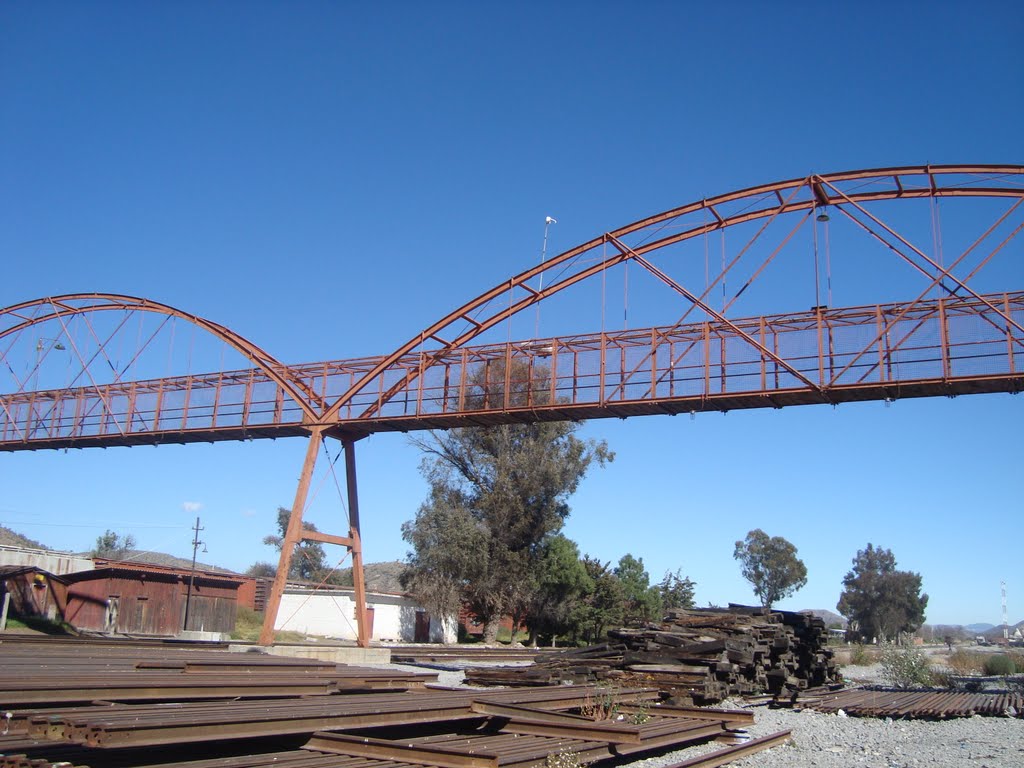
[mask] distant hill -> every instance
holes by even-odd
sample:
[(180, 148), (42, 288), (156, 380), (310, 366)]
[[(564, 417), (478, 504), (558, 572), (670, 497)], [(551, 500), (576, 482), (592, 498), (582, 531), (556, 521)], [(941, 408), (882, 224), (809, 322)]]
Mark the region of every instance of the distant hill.
[[(399, 578), (406, 565), (399, 561), (386, 561), (384, 562), (364, 564), (364, 576), (366, 583), (366, 589), (370, 591), (398, 593), (403, 591)], [(351, 583), (351, 568), (339, 570), (341, 574)]]
[(964, 629), (975, 634), (982, 634), (992, 629), (996, 626), (990, 623), (975, 623), (975, 624), (964, 625)]
[(15, 546), (38, 549), (49, 549), (49, 547), (12, 530), (0, 525), (0, 545)]
[(846, 619), (840, 615), (826, 609), (803, 609), (798, 612), (803, 613), (811, 614), (820, 618), (825, 622), (826, 627), (839, 626), (846, 627)]
[[(189, 570), (192, 566), (191, 559), (180, 558), (168, 554), (148, 551), (134, 550), (129, 550), (117, 560), (124, 562), (135, 562), (144, 563), (183, 570)], [(197, 570), (217, 573), (234, 574), (233, 571), (197, 561), (195, 565)], [(91, 557), (91, 552), (80, 553), (80, 557)]]

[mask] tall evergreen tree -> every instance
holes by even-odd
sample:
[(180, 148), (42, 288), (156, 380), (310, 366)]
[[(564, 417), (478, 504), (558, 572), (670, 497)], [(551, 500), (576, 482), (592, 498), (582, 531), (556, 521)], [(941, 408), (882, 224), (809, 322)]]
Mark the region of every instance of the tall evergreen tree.
[(531, 634), (531, 644), (535, 644), (539, 635), (548, 636), (553, 644), (557, 635), (566, 634), (572, 631), (571, 615), (573, 610), (584, 596), (593, 590), (593, 582), (583, 564), (576, 543), (561, 534), (550, 535), (542, 544), (540, 555), (533, 571), (535, 583), (525, 619)]
[(600, 642), (608, 629), (623, 624), (625, 597), (622, 584), (610, 567), (610, 563), (604, 563), (589, 556), (584, 556), (582, 562), (592, 586), (572, 610), (571, 619), (576, 630), (588, 644)]
[(662, 581), (657, 585), (662, 601), (663, 610), (677, 608), (686, 609), (693, 608), (695, 604), (695, 584), (693, 580), (682, 575), (681, 569), (677, 569), (675, 572), (667, 571)]
[(897, 570), (895, 557), (890, 549), (875, 548), (870, 542), (866, 549), (858, 551), (853, 561), (853, 567), (843, 579), (844, 588), (836, 609), (850, 622), (850, 631), (858, 634), (864, 642), (895, 640), (901, 633), (914, 631), (923, 624), (928, 598), (922, 591), (922, 580), (920, 574)]
[(643, 623), (660, 618), (662, 607), (660, 592), (657, 587), (651, 587), (649, 576), (644, 566), (642, 557), (638, 559), (627, 553), (620, 560), (614, 572), (621, 583), (624, 596), (624, 621), (630, 624)]

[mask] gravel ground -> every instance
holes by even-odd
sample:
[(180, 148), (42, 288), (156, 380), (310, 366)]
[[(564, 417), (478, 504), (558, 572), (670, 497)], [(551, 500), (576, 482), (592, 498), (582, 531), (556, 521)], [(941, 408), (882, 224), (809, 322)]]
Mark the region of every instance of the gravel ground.
[[(780, 768), (1024, 768), (1024, 718), (977, 717), (941, 721), (902, 720), (859, 718), (757, 706), (752, 708), (756, 723), (746, 729), (753, 739), (788, 729), (792, 731), (791, 741), (787, 744), (730, 763), (736, 767)], [(623, 764), (621, 768), (659, 768), (721, 748), (716, 743), (671, 752), (655, 757)], [(845, 666), (843, 671), (845, 678), (869, 683), (881, 681), (878, 665), (863, 667)], [(463, 671), (433, 670), (439, 674), (439, 684), (450, 687), (466, 688)], [(392, 664), (368, 666), (424, 672), (422, 667)], [(745, 708), (741, 699), (722, 702), (722, 708)]]
[[(746, 730), (755, 738), (788, 729), (792, 731), (791, 743), (732, 762), (732, 766), (756, 766), (760, 768), (848, 768), (852, 766), (871, 768), (1019, 768), (1024, 765), (1024, 720), (1017, 718), (976, 717), (935, 722), (918, 720), (898, 721), (828, 715), (809, 711), (773, 710), (758, 706), (755, 710), (755, 724)], [(659, 768), (721, 747), (707, 746), (669, 753), (656, 758), (630, 763), (630, 768)], [(736, 706), (739, 702), (727, 702), (722, 706)]]

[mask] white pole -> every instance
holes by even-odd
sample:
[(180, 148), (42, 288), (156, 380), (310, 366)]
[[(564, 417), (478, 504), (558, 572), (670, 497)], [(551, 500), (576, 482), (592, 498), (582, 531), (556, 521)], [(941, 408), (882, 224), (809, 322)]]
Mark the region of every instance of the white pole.
[[(553, 223), (557, 223), (557, 220), (548, 215), (545, 220), (544, 234), (543, 239), (541, 258), (541, 265), (543, 266), (546, 260), (546, 251), (549, 227)], [(536, 314), (534, 339), (539, 338), (540, 310), (540, 303), (538, 302)], [(538, 293), (543, 291), (544, 275), (543, 270), (539, 277)]]

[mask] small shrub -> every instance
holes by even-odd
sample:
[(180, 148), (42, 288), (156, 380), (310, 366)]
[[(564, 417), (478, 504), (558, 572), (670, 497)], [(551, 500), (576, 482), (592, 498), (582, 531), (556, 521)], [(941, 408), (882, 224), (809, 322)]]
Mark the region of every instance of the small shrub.
[(902, 648), (890, 646), (883, 650), (881, 658), (882, 675), (885, 680), (895, 687), (903, 689), (920, 686), (932, 686), (932, 672), (927, 658), (923, 652), (915, 648)]
[(630, 715), (629, 720), (633, 725), (641, 725), (650, 721), (650, 716), (645, 702), (640, 702), (637, 707), (637, 711)]
[(877, 659), (877, 655), (875, 651), (862, 644), (856, 644), (851, 648), (850, 664), (857, 666), (868, 666), (874, 663)]
[(986, 675), (993, 676), (1006, 676), (1016, 674), (1016, 667), (1012, 658), (1005, 654), (995, 654), (988, 657), (985, 661), (984, 669)]
[(958, 675), (964, 675), (981, 674), (984, 670), (984, 659), (981, 654), (968, 652), (962, 649), (958, 649), (948, 656), (947, 663), (950, 669)]
[(610, 688), (599, 688), (595, 695), (587, 694), (580, 709), (580, 714), (597, 721), (613, 720), (618, 716), (619, 706), (618, 698), (615, 691)]

